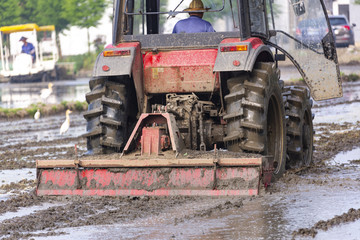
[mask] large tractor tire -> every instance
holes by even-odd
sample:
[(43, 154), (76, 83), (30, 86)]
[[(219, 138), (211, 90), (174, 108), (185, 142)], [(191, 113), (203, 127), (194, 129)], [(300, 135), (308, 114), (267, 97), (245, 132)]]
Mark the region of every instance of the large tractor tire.
[(288, 139), (287, 152), (289, 158), (287, 162), (287, 168), (298, 168), (304, 166), (308, 166), (312, 163), (313, 157), (313, 117), (311, 110), (313, 103), (309, 91), (306, 87), (298, 86), (284, 87), (283, 97), (284, 96), (286, 115), (288, 116), (287, 129), (287, 135)]
[(260, 62), (255, 64), (253, 71), (250, 73), (244, 73), (241, 76), (229, 79), (227, 83), (230, 93), (225, 96), (227, 114), (223, 117), (227, 122), (227, 135), (224, 140), (229, 150), (238, 152), (241, 151), (252, 153), (259, 153), (265, 155), (274, 157), (274, 166), (273, 181), (281, 177), (285, 170), (286, 152), (286, 133), (285, 114), (282, 96), (282, 91), (283, 85), (279, 78), (279, 71), (274, 63), (264, 63)]
[(92, 78), (89, 83), (90, 88), (90, 92), (86, 94), (86, 100), (88, 103), (88, 110), (83, 114), (87, 122), (86, 134), (84, 135), (87, 139), (87, 147), (88, 151), (87, 154), (94, 154), (118, 152), (122, 150), (126, 142), (126, 139), (128, 135), (129, 103), (129, 99), (125, 84), (110, 78), (100, 77), (98, 78)]

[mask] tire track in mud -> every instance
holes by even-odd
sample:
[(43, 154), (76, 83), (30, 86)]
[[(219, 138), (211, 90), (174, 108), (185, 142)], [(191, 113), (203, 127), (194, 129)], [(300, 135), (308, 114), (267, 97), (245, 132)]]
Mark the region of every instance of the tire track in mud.
[[(319, 139), (315, 141), (316, 150), (314, 153), (314, 164), (310, 167), (288, 171), (282, 179), (283, 182), (291, 183), (293, 185), (297, 185), (301, 182), (305, 182), (308, 184), (339, 186), (340, 187), (353, 185), (358, 186), (358, 183), (354, 182), (353, 180), (345, 178), (338, 179), (338, 178), (326, 180), (318, 179), (305, 179), (301, 177), (308, 174), (319, 174), (323, 173), (330, 174), (348, 169), (344, 166), (334, 167), (329, 167), (325, 165), (325, 162), (341, 152), (349, 151), (360, 146), (360, 130), (358, 130), (360, 123), (358, 122), (355, 124), (345, 123), (340, 125), (335, 123), (329, 124), (320, 124), (316, 126), (322, 133)], [(360, 209), (351, 208), (348, 212), (327, 220), (321, 220), (316, 223), (310, 228), (300, 228), (292, 232), (292, 239), (299, 237), (315, 237), (318, 233), (319, 230), (326, 231), (333, 227), (350, 222), (356, 221), (360, 219)], [(358, 161), (353, 161), (353, 164), (358, 164)]]
[[(9, 148), (0, 148), (0, 170), (11, 169), (31, 168), (35, 168), (35, 160), (48, 159), (51, 157), (51, 159), (75, 159), (75, 155), (74, 146), (76, 144), (81, 147), (78, 152), (78, 154), (82, 154), (84, 152), (85, 140), (81, 137), (77, 137), (75, 138), (64, 138), (60, 140), (55, 140), (51, 141), (31, 143), (19, 144), (13, 147)], [(60, 147), (52, 147), (54, 146), (62, 146)], [(70, 146), (64, 146), (66, 145), (72, 145)]]
[[(92, 225), (108, 225), (122, 222), (128, 222), (137, 219), (168, 212), (171, 208), (180, 206), (183, 204), (200, 204), (204, 198), (184, 197), (172, 197), (168, 198), (148, 197), (71, 197), (38, 197), (32, 194), (24, 194), (16, 198), (10, 199), (4, 202), (0, 202), (0, 213), (11, 211), (15, 211), (14, 202), (19, 207), (27, 207), (37, 205), (49, 201), (61, 203), (61, 206), (51, 207), (25, 216), (8, 219), (3, 221), (0, 225), (0, 236), (10, 239), (34, 237), (39, 236), (36, 232), (42, 230), (48, 233), (42, 233), (42, 236), (47, 236), (65, 234), (56, 230), (63, 228), (87, 226)], [(240, 199), (233, 203), (228, 200), (222, 204), (218, 204), (214, 207), (203, 212), (199, 211), (191, 215), (185, 216), (185, 220), (192, 217), (202, 217), (207, 216), (213, 212), (220, 211), (223, 209), (238, 208), (242, 206)]]
[(71, 159), (75, 158), (74, 153), (74, 145), (77, 144), (78, 148), (78, 153), (81, 154), (85, 151), (86, 144), (85, 139), (77, 134), (82, 128), (84, 132), (85, 130), (86, 123), (81, 114), (75, 114), (72, 118), (70, 129), (69, 131), (75, 130), (75, 134), (69, 134), (62, 136), (58, 135), (58, 130), (64, 118), (63, 116), (55, 116), (50, 118), (50, 123), (45, 117), (38, 122), (28, 119), (15, 121), (10, 123), (4, 122), (0, 122), (0, 127), (2, 134), (2, 138), (0, 141), (0, 170), (10, 169), (35, 168), (35, 159)]
[(343, 215), (336, 216), (328, 220), (322, 220), (317, 222), (313, 227), (309, 228), (302, 228), (296, 231), (294, 231), (292, 235), (293, 239), (298, 236), (303, 236), (301, 237), (308, 236), (315, 237), (317, 234), (319, 229), (320, 230), (326, 231), (329, 229), (336, 226), (346, 223), (350, 222), (354, 222), (360, 219), (360, 209), (355, 209), (351, 208), (348, 212), (341, 214)]

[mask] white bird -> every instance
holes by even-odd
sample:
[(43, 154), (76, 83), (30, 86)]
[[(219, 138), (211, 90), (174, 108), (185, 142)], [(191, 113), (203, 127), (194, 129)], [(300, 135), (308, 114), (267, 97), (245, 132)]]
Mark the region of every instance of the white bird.
[(40, 96), (43, 101), (47, 99), (51, 94), (53, 90), (52, 91), (53, 83), (49, 83), (48, 86), (49, 87), (45, 89), (41, 89), (41, 93)]
[(66, 109), (66, 119), (62, 125), (61, 126), (60, 131), (60, 135), (61, 135), (67, 132), (70, 126), (70, 119), (69, 114), (73, 112), (72, 111), (68, 109), (67, 111)]
[(36, 112), (34, 115), (34, 119), (37, 121), (40, 117), (40, 112), (38, 108)]

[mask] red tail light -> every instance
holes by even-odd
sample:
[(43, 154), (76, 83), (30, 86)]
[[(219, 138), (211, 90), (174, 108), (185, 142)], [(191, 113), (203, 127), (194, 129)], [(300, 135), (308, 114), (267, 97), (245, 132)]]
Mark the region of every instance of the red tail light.
[(350, 26), (346, 25), (342, 26), (349, 31), (350, 31)]
[(296, 28), (296, 33), (297, 35), (301, 35), (301, 32), (299, 28)]
[(234, 46), (228, 46), (220, 47), (220, 51), (222, 52), (226, 52), (241, 51), (246, 51), (248, 50), (248, 46), (246, 45), (236, 45)]
[(121, 56), (127, 56), (131, 54), (130, 50), (105, 50), (107, 51), (103, 51), (104, 58), (105, 57)]

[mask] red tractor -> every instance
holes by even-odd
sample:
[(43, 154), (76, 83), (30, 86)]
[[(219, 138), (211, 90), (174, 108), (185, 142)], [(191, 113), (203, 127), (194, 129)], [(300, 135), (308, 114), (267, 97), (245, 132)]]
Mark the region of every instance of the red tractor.
[[(312, 97), (316, 100), (340, 97), (342, 93), (334, 41), (323, 0), (294, 0), (286, 1), (268, 0), (228, 0), (209, 2), (195, 0), (191, 2), (182, 0), (177, 2), (154, 0), (114, 0), (113, 42), (98, 56), (89, 85), (91, 92), (85, 95), (89, 106), (84, 116), (87, 121), (87, 155), (78, 159), (37, 161), (38, 179), (37, 194), (42, 195), (252, 195), (259, 193), (260, 180), (266, 186), (280, 177), (286, 169), (311, 164), (313, 150)], [(284, 87), (277, 61), (287, 58), (297, 67), (308, 87), (292, 86)], [(196, 26), (184, 25), (179, 33), (173, 30), (175, 23), (194, 14), (204, 18), (217, 31), (195, 32)], [(297, 38), (296, 25), (305, 19), (310, 24), (305, 37)], [(290, 9), (283, 14), (280, 9)]]

